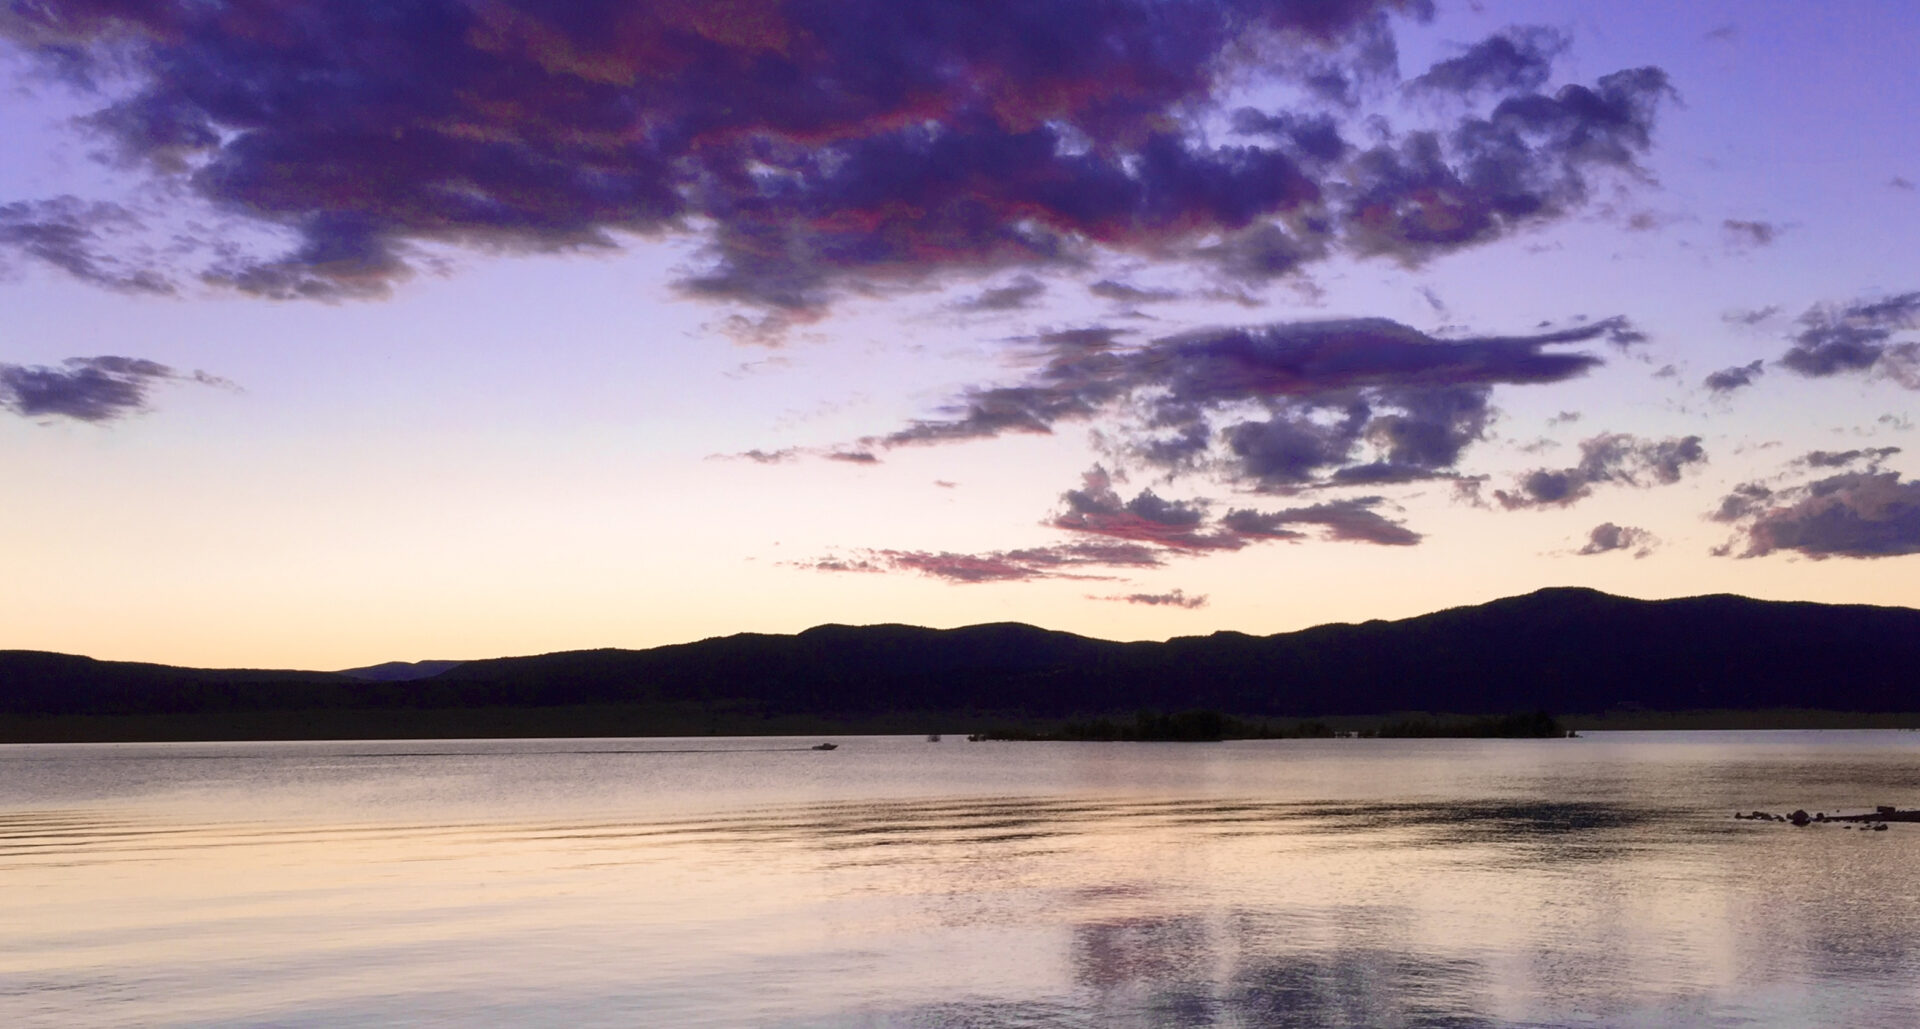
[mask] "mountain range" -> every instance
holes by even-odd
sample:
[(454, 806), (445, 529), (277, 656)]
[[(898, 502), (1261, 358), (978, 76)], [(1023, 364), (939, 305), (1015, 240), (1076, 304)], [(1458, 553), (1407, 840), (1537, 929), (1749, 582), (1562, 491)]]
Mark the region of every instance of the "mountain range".
[(22, 738), (4, 730), (48, 719), (223, 717), (359, 712), (374, 726), (388, 713), (432, 735), (432, 714), (487, 710), (512, 734), (514, 714), (567, 709), (627, 712), (621, 725), (632, 729), (636, 712), (676, 712), (675, 724), (743, 731), (793, 718), (847, 722), (935, 713), (958, 719), (1046, 719), (1152, 710), (1208, 709), (1255, 718), (1310, 718), (1420, 711), (1461, 714), (1802, 709), (1855, 712), (1920, 711), (1920, 611), (1902, 608), (1763, 601), (1728, 595), (1645, 601), (1576, 588), (1555, 588), (1401, 620), (1328, 625), (1266, 637), (1228, 632), (1156, 642), (1110, 642), (1008, 622), (939, 630), (900, 625), (824, 625), (793, 635), (741, 634), (642, 650), (603, 649), (459, 662), (392, 663), (344, 672), (200, 669), (108, 661), (36, 651), (0, 651), (0, 737)]

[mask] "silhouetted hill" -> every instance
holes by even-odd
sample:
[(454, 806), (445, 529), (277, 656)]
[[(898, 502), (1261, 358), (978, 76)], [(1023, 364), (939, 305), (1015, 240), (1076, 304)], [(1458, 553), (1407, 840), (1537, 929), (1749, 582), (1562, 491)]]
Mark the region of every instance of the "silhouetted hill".
[(355, 680), (333, 673), (275, 670), (221, 670), (186, 668), (144, 663), (100, 661), (86, 657), (43, 652), (14, 650), (0, 652), (0, 713), (122, 714), (223, 709), (227, 707), (284, 709), (332, 703)]
[(594, 650), (465, 662), (427, 678), (381, 681), (340, 673), (199, 670), (109, 662), (34, 652), (0, 652), (0, 712), (19, 714), (122, 714), (370, 708), (453, 709), (617, 705), (723, 712), (731, 719), (803, 715), (850, 719), (901, 712), (973, 712), (1044, 719), (1149, 709), (1207, 708), (1242, 716), (1309, 717), (1436, 711), (1478, 715), (1536, 710), (1590, 713), (1625, 707), (1657, 711), (1796, 708), (1875, 712), (1920, 710), (1913, 670), (1920, 667), (1920, 610), (1767, 602), (1727, 595), (1645, 602), (1583, 589), (1548, 590), (1399, 621), (1328, 625), (1265, 638), (1226, 632), (1154, 643), (1116, 643), (1010, 623), (937, 630), (898, 625), (824, 625), (792, 636), (744, 634), (638, 651)]
[(365, 667), (341, 670), (338, 674), (362, 680), (386, 682), (414, 681), (437, 675), (465, 662), (455, 660), (427, 660), (414, 662), (393, 661)]

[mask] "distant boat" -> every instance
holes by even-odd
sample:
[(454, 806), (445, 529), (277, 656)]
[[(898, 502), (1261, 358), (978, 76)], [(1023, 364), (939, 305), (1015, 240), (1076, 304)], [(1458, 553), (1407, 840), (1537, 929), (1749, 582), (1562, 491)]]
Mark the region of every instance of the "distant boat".
[(811, 749), (819, 751), (829, 751), (837, 749), (837, 744), (829, 742), (825, 742), (813, 746)]
[(927, 736), (927, 742), (934, 743), (941, 742), (941, 735), (938, 733), (932, 733)]

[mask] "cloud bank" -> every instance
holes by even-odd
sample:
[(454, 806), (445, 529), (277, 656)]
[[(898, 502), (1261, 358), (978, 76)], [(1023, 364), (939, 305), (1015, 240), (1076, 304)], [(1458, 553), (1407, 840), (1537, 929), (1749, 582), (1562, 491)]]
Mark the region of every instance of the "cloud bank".
[[(1207, 262), (1231, 278), (1260, 283), (1338, 251), (1417, 262), (1561, 216), (1585, 202), (1599, 174), (1637, 174), (1669, 83), (1660, 68), (1618, 70), (1587, 84), (1548, 85), (1564, 40), (1551, 30), (1511, 28), (1412, 78), (1406, 91), (1456, 108), (1430, 128), (1385, 132), (1358, 101), (1399, 79), (1394, 20), (1430, 16), (1426, 0), (683, 0), (639, 4), (615, 0), (418, 0), (401, 6), (308, 0), (41, 0), (0, 10), (0, 41), (100, 104), (84, 122), (120, 166), (290, 242), (276, 254), (225, 237), (198, 240), (213, 261), (188, 269), (110, 249), (82, 215), (25, 199), (0, 212), (0, 245), (107, 288), (164, 293), (191, 279), (268, 298), (336, 300), (385, 296), (436, 247), (531, 252), (609, 249), (632, 237), (692, 237), (701, 255), (676, 284), (685, 295), (744, 305), (773, 327), (817, 317), (844, 295), (1003, 270), (1077, 269), (1098, 251)], [(989, 310), (1020, 303), (1033, 291), (1017, 284), (975, 298)], [(1290, 97), (1278, 107), (1229, 107), (1240, 94)]]

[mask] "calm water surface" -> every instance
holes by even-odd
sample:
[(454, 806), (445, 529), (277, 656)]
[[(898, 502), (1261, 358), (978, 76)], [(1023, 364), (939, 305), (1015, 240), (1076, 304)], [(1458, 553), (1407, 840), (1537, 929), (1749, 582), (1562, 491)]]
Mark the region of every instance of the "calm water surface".
[(653, 1026), (1920, 1026), (1920, 824), (1877, 832), (1732, 821), (1733, 811), (1920, 806), (1920, 733), (1603, 733), (1573, 741), (1285, 741), (1209, 745), (932, 743), (897, 737), (843, 738), (837, 752), (813, 752), (809, 740), (756, 739), (0, 746), (0, 1025), (119, 1026), (474, 1024)]

